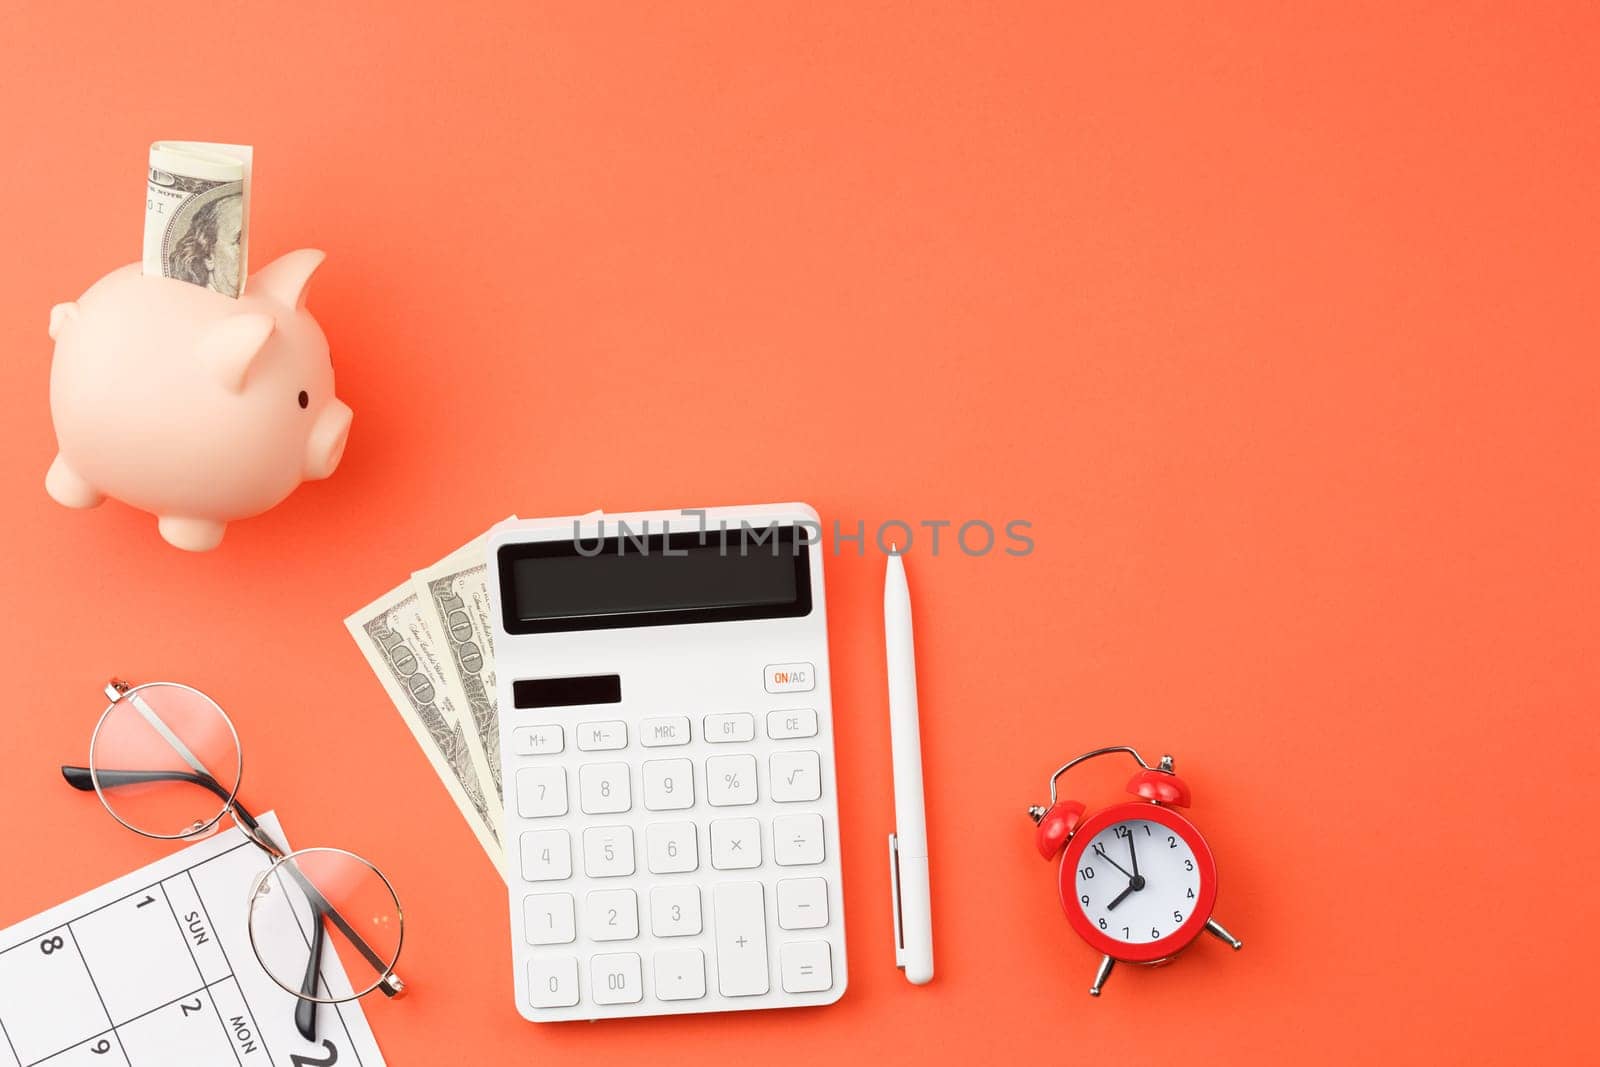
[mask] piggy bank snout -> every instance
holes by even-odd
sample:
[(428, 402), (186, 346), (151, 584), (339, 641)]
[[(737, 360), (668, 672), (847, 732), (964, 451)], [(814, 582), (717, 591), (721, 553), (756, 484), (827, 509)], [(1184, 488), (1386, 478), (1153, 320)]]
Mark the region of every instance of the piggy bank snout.
[(334, 472), (342, 458), (353, 416), (352, 409), (336, 398), (331, 398), (317, 415), (307, 442), (305, 476), (309, 480), (326, 478)]

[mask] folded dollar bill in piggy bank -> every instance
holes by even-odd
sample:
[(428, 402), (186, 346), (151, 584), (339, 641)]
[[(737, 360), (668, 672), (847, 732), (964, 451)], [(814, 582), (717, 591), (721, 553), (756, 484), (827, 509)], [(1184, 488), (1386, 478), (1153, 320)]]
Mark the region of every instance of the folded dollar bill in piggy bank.
[(307, 248), (285, 255), (250, 276), (238, 298), (178, 279), (145, 274), (138, 263), (123, 267), (98, 280), (79, 300), (52, 308), (49, 331), (56, 344), (49, 388), (58, 452), (44, 480), (50, 496), (69, 508), (92, 508), (108, 496), (157, 515), (160, 534), (176, 547), (199, 552), (218, 546), (228, 522), (263, 512), (283, 500), (303, 481), (328, 477), (340, 462), (352, 418), (352, 410), (336, 397), (327, 339), (305, 305), (309, 280), (325, 256)]

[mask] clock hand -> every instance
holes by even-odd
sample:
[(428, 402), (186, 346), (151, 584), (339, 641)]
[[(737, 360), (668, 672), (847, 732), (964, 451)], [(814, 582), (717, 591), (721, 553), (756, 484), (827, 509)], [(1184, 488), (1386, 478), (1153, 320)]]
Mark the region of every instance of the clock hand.
[(1132, 832), (1131, 834), (1131, 827), (1128, 838), (1129, 844), (1129, 848), (1133, 871), (1132, 877), (1136, 879), (1139, 878), (1139, 870)]
[(1136, 877), (1107, 855), (1100, 844), (1096, 844), (1093, 850), (1099, 857), (1105, 860), (1122, 873), (1130, 878)]
[(1129, 885), (1107, 905), (1107, 910), (1114, 910), (1127, 896), (1135, 891), (1135, 886), (1134, 882), (1130, 881)]

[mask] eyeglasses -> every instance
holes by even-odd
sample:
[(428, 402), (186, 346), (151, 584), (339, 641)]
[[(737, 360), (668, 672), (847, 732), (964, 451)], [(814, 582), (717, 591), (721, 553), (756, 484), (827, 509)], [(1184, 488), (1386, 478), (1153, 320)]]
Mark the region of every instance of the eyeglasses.
[[(273, 863), (252, 882), (248, 904), (248, 935), (255, 956), (272, 981), (298, 998), (294, 1023), (306, 1040), (315, 1040), (316, 1005), (351, 1001), (376, 990), (391, 998), (401, 995), (406, 987), (394, 970), (403, 940), (403, 913), (391, 883), (376, 866), (354, 853), (338, 849), (313, 848), (287, 852), (237, 800), (243, 757), (235, 727), (219, 705), (201, 691), (179, 683), (157, 682), (134, 686), (114, 678), (104, 690), (111, 702), (100, 717), (90, 741), (89, 767), (62, 766), (63, 777), (75, 789), (95, 792), (113, 819), (142, 836), (164, 840), (190, 840), (214, 834), (226, 815)], [(323, 971), (329, 945), (340, 966)]]

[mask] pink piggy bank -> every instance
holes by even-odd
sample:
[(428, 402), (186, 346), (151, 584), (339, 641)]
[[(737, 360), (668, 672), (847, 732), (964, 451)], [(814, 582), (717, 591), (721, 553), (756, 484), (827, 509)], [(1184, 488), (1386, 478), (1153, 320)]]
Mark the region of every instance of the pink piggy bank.
[(229, 521), (257, 514), (280, 502), (302, 481), (330, 476), (342, 456), (353, 412), (336, 397), (327, 339), (305, 305), (309, 279), (325, 257), (321, 251), (305, 249), (289, 253), (252, 275), (238, 299), (183, 281), (144, 275), (138, 263), (118, 269), (95, 283), (79, 300), (52, 308), (49, 333), (56, 343), (51, 379), (51, 406), (59, 450), (45, 478), (46, 489), (57, 502), (72, 508), (94, 507), (108, 495), (157, 515), (159, 532), (171, 545), (197, 552), (217, 547)]

